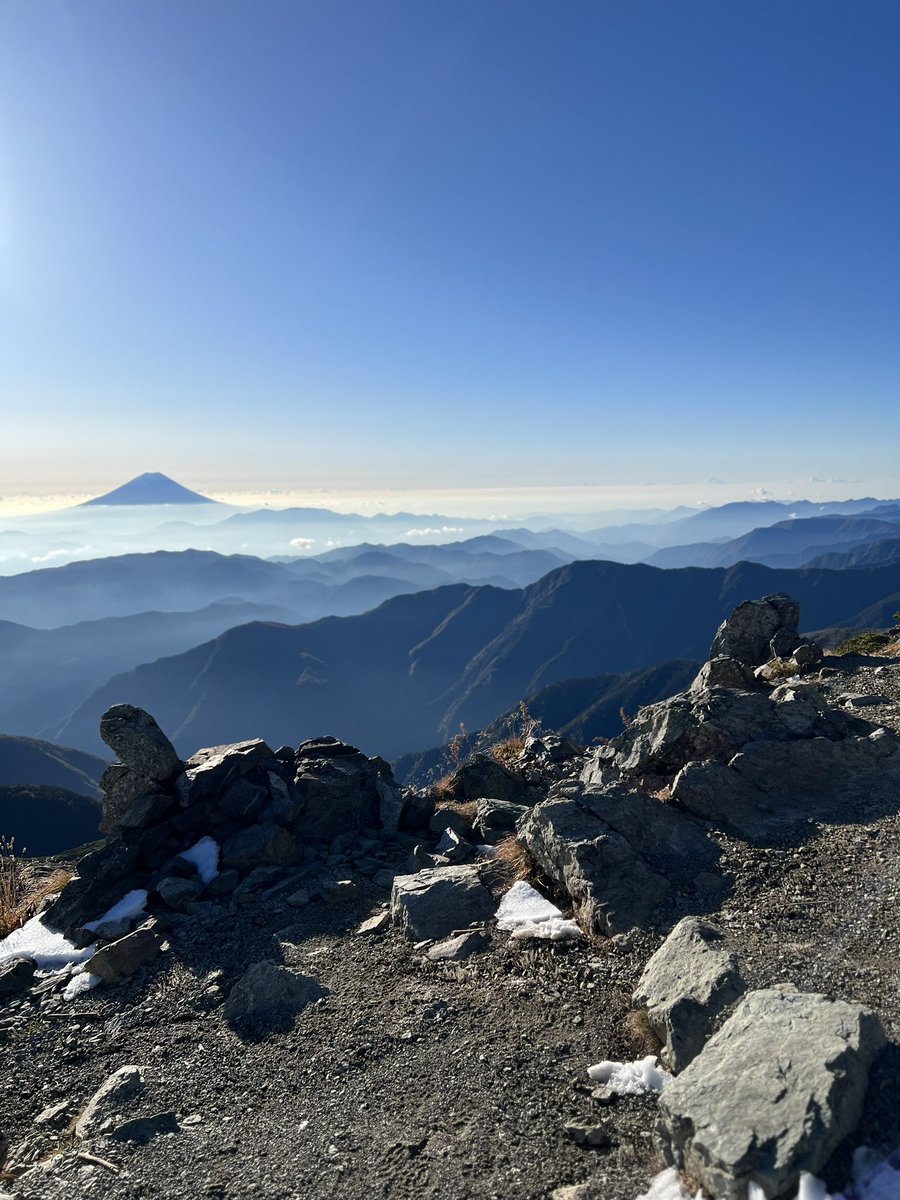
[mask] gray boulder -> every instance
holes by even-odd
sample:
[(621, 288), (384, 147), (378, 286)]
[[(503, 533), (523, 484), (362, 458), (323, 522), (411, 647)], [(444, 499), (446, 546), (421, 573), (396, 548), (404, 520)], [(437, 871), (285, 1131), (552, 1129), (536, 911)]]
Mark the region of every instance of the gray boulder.
[(366, 829), (378, 828), (381, 824), (394, 833), (402, 815), (403, 798), (396, 784), (389, 764), (379, 757), (369, 758), (353, 747), (332, 739), (323, 738), (302, 744), (296, 753), (296, 768), (291, 793), (295, 807), (294, 824), (308, 837), (331, 840), (339, 835), (356, 836)]
[(697, 692), (719, 687), (743, 690), (751, 690), (757, 688), (757, 682), (753, 673), (745, 664), (735, 658), (719, 656), (704, 663), (691, 685), (690, 692)]
[(477, 801), (474, 828), (482, 837), (490, 837), (503, 833), (510, 833), (514, 831), (519, 820), (527, 813), (528, 809), (526, 805), (490, 798), (482, 798)]
[(531, 804), (537, 798), (533, 790), (520, 775), (507, 769), (488, 755), (478, 752), (466, 763), (460, 766), (441, 789), (441, 797), (459, 802), (472, 801), (488, 797), (516, 804)]
[(696, 917), (687, 917), (678, 923), (646, 965), (633, 997), (633, 1004), (646, 1008), (651, 1027), (665, 1045), (669, 1066), (676, 1071), (681, 1071), (698, 1055), (711, 1035), (720, 1014), (744, 992), (745, 985), (739, 974), (735, 957), (724, 949), (724, 936), (716, 927)]
[(694, 908), (710, 900), (707, 890), (714, 885), (719, 852), (698, 823), (651, 796), (613, 786), (602, 790), (555, 796), (533, 808), (520, 825), (518, 836), (546, 877), (571, 898), (578, 922), (589, 934), (609, 935), (670, 924), (679, 894), (689, 897)]
[(728, 1021), (686, 1069), (664, 1088), (660, 1098), (658, 1136), (666, 1159), (720, 1200), (745, 1200), (750, 1182), (756, 1183), (768, 1197), (780, 1196), (795, 1188), (802, 1170), (817, 1174), (838, 1144), (855, 1130), (861, 1114), (871, 1064), (886, 1042), (876, 1015), (860, 1006), (814, 994), (768, 990), (749, 993)]
[(298, 1014), (303, 1008), (328, 994), (314, 977), (301, 974), (281, 965), (266, 960), (253, 964), (232, 987), (223, 1009), (223, 1015), (229, 1026), (245, 1040), (260, 1040), (272, 1033), (290, 1031)]
[(151, 926), (141, 928), (99, 949), (91, 958), (87, 968), (89, 972), (109, 984), (120, 982), (157, 957), (161, 951), (165, 939)]
[(184, 878), (173, 876), (167, 876), (160, 881), (157, 890), (160, 897), (168, 907), (174, 910), (183, 912), (188, 911), (188, 906), (199, 898), (204, 886), (198, 878)]
[(185, 774), (179, 782), (179, 793), (182, 804), (191, 805), (206, 797), (222, 795), (231, 783), (252, 773), (264, 773), (266, 766), (277, 762), (270, 748), (260, 739), (251, 739), (246, 741), (201, 749), (185, 762)]
[(31, 985), (38, 965), (35, 960), (26, 956), (15, 956), (0, 962), (0, 1000), (15, 995), (28, 989)]
[(182, 764), (172, 744), (160, 728), (154, 718), (144, 710), (129, 704), (115, 704), (104, 713), (100, 722), (100, 736), (122, 763), (141, 779), (162, 784), (170, 782), (182, 770)]
[(91, 1098), (75, 1124), (74, 1128), (75, 1136), (83, 1140), (99, 1132), (105, 1123), (124, 1111), (124, 1106), (144, 1089), (141, 1068), (133, 1065), (127, 1065), (121, 1067), (107, 1078)]
[(428, 949), (426, 956), (430, 961), (438, 962), (442, 961), (456, 962), (465, 960), (475, 954), (484, 953), (490, 949), (490, 937), (486, 932), (479, 930), (470, 930), (438, 943)]
[(221, 862), (223, 867), (245, 869), (261, 866), (281, 867), (303, 860), (303, 852), (293, 835), (281, 826), (270, 822), (247, 826), (225, 841), (221, 848)]
[(412, 875), (398, 876), (394, 880), (391, 898), (391, 913), (394, 923), (399, 926), (415, 941), (444, 939), (453, 933), (475, 923), (487, 922), (493, 918), (496, 907), (492, 895), (482, 883), (478, 866), (438, 866)]
[(717, 630), (710, 652), (710, 659), (725, 655), (751, 667), (761, 665), (773, 657), (788, 657), (801, 641), (798, 630), (800, 611), (799, 604), (784, 593), (780, 593), (740, 604)]

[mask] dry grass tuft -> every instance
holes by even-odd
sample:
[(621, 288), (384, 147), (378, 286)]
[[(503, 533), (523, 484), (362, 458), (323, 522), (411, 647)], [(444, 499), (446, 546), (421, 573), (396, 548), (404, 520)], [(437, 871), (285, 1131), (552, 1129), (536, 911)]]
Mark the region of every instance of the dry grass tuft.
[(16, 851), (14, 840), (0, 836), (0, 938), (5, 937), (23, 924), (32, 916), (45, 898), (60, 891), (72, 877), (73, 871), (58, 869), (45, 879), (38, 879), (32, 866), (24, 860), (23, 854)]
[(452, 811), (462, 816), (469, 824), (473, 823), (477, 814), (477, 801), (462, 801), (448, 800), (446, 801), (439, 801), (436, 805), (436, 811)]
[(525, 748), (525, 742), (521, 737), (513, 735), (490, 746), (488, 752), (493, 759), (502, 766), (509, 768), (515, 765)]
[(644, 1056), (651, 1054), (658, 1055), (662, 1047), (662, 1043), (650, 1024), (647, 1009), (636, 1009), (628, 1012), (624, 1021), (624, 1029), (626, 1038), (637, 1054)]
[(516, 839), (515, 834), (511, 834), (497, 845), (497, 856), (492, 860), (495, 865), (499, 865), (515, 880), (534, 880), (537, 873), (535, 863), (526, 847)]

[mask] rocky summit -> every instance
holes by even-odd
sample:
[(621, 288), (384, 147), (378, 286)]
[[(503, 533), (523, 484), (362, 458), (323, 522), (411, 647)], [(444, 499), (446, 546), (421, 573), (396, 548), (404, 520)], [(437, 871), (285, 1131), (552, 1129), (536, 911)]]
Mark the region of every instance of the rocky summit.
[(602, 1200), (769, 1200), (848, 1195), (873, 1199), (900, 1194), (900, 1001), (896, 986), (900, 936), (900, 661), (830, 656), (799, 634), (799, 606), (781, 594), (740, 605), (715, 633), (709, 658), (687, 691), (640, 710), (618, 737), (586, 748), (542, 729), (458, 761), (448, 777), (424, 789), (399, 788), (388, 763), (328, 736), (273, 749), (257, 738), (200, 750), (184, 760), (149, 712), (121, 703), (104, 712), (99, 732), (118, 760), (102, 776), (104, 840), (73, 864), (74, 877), (0, 947), (0, 1043), (4, 1057), (0, 1195), (28, 1199), (407, 1197)]

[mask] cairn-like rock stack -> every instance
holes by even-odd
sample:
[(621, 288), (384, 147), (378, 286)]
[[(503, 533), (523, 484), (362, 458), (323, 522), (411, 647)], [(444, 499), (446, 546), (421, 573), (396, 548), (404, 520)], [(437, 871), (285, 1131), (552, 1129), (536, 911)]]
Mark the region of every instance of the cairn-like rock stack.
[[(339, 835), (355, 837), (367, 830), (395, 832), (403, 815), (404, 799), (388, 764), (328, 736), (304, 742), (295, 750), (285, 747), (274, 752), (260, 739), (203, 749), (183, 763), (154, 719), (141, 709), (119, 703), (103, 715), (100, 734), (121, 759), (103, 774), (103, 827), (109, 835), (107, 842), (80, 861), (78, 875), (46, 913), (46, 924), (84, 942), (96, 932), (83, 930), (134, 888), (147, 891), (150, 902), (183, 911), (210, 895), (220, 897), (236, 887), (254, 870), (303, 866), (316, 860), (320, 851)], [(218, 847), (217, 876), (205, 883), (195, 860), (183, 855), (204, 838), (212, 838)]]

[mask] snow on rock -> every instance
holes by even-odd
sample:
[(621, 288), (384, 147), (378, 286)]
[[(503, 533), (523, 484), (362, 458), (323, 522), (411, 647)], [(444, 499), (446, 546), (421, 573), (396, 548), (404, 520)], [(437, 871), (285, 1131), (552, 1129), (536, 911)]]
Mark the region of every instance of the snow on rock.
[(204, 885), (208, 884), (218, 875), (219, 845), (212, 837), (204, 836), (195, 845), (180, 854), (180, 858), (194, 865)]
[(604, 1060), (588, 1068), (588, 1075), (592, 1080), (604, 1085), (614, 1092), (621, 1095), (640, 1095), (660, 1091), (673, 1079), (672, 1075), (658, 1066), (657, 1056), (650, 1055), (630, 1063)]
[(497, 924), (499, 929), (510, 932), (514, 938), (521, 939), (535, 938), (540, 939), (563, 940), (583, 937), (582, 932), (574, 921), (564, 918), (560, 910), (525, 881), (517, 881), (502, 899), (497, 912)]
[(101, 917), (91, 922), (85, 924), (84, 928), (92, 932), (105, 923), (129, 919), (145, 913), (148, 893), (145, 889), (135, 889), (127, 893), (118, 903), (114, 905)]
[(0, 942), (0, 962), (13, 957), (24, 956), (36, 960), (38, 974), (47, 974), (57, 972), (73, 964), (84, 962), (91, 957), (96, 948), (95, 944), (79, 950), (61, 933), (47, 929), (36, 915)]
[[(691, 1193), (683, 1185), (675, 1168), (667, 1168), (655, 1177), (651, 1182), (649, 1189), (636, 1198), (636, 1200), (692, 1200)], [(693, 1200), (702, 1200), (702, 1192), (698, 1191)]]
[(92, 974), (84, 967), (78, 967), (72, 975), (63, 992), (63, 999), (68, 1002), (97, 986), (101, 981), (100, 977)]

